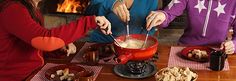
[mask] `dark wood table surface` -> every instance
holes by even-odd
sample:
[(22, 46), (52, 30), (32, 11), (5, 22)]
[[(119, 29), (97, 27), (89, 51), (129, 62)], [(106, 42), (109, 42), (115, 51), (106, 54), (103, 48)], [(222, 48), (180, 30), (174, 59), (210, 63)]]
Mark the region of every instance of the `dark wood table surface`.
[[(231, 55), (229, 56), (228, 57), (228, 61), (230, 66), (230, 70), (228, 71), (212, 71), (200, 70), (196, 70), (198, 77), (197, 81), (236, 81), (236, 55)], [(154, 76), (148, 78), (142, 79), (129, 79), (123, 78), (118, 76), (113, 73), (113, 66), (115, 65), (103, 65), (103, 67), (101, 71), (96, 80), (97, 81), (155, 81), (155, 80)], [(167, 66), (169, 55), (170, 50), (171, 46), (167, 45), (159, 45), (158, 47), (158, 51), (157, 51), (159, 55), (159, 58), (155, 63), (158, 69), (159, 71), (159, 69), (167, 67)], [(63, 64), (69, 63), (71, 59), (72, 59), (74, 55), (72, 55), (72, 56), (63, 61), (57, 60), (59, 61), (51, 60), (45, 60), (45, 63), (65, 63)], [(78, 50), (79, 51), (84, 44), (83, 42), (79, 42), (78, 44), (77, 42)], [(30, 79), (40, 70), (36, 71), (29, 76), (26, 81), (30, 81)]]

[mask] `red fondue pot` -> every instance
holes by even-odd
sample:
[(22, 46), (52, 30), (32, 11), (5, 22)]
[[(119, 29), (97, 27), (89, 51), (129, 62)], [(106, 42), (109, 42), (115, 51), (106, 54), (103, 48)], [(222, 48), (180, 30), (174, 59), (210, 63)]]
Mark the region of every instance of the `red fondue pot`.
[[(147, 42), (153, 42), (153, 44), (148, 46), (147, 48), (134, 49), (130, 48), (125, 48), (121, 47), (116, 43), (114, 43), (114, 48), (115, 50), (118, 55), (117, 61), (118, 63), (125, 64), (126, 62), (130, 60), (139, 61), (146, 60), (153, 57), (154, 54), (156, 53), (157, 49), (158, 42), (157, 39), (153, 38), (155, 37), (149, 36)], [(133, 38), (140, 40), (143, 40), (144, 41), (146, 36), (147, 35), (139, 34), (130, 34), (130, 37)], [(115, 39), (119, 41), (124, 41), (126, 36), (125, 34), (124, 36), (120, 36)]]

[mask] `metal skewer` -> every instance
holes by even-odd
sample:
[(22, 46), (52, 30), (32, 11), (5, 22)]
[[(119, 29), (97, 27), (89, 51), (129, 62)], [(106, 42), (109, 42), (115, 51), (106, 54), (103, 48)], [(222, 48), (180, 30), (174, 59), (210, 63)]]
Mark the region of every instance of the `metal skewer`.
[(145, 46), (149, 35), (149, 31), (147, 31), (147, 32), (144, 43), (143, 42), (142, 48), (144, 48), (144, 46)]
[(129, 33), (129, 21), (127, 21), (126, 26), (127, 36), (126, 34), (125, 41), (131, 39)]
[(112, 34), (110, 34), (110, 35), (115, 42), (121, 47), (121, 46), (117, 40), (116, 40)]
[[(127, 35), (125, 41), (129, 36), (129, 21), (127, 19), (126, 26)], [(124, 4), (124, 1), (122, 0), (117, 0), (120, 2), (123, 4)]]
[(126, 24), (127, 30), (127, 36), (129, 36), (129, 22), (128, 20)]

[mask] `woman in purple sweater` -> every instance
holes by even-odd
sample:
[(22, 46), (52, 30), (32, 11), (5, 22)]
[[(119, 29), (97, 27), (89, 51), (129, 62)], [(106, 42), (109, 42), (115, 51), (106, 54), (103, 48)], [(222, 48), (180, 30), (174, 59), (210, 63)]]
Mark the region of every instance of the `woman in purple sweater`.
[(234, 31), (236, 31), (236, 23), (235, 19), (236, 11), (236, 0), (172, 0), (166, 8), (162, 11), (155, 11), (151, 12), (147, 18), (147, 22), (146, 26), (148, 30), (155, 26), (161, 25), (159, 26), (162, 27), (167, 27), (170, 22), (177, 16), (180, 16), (184, 11), (185, 9), (187, 12), (188, 22), (183, 35), (181, 36), (179, 40), (179, 44), (188, 45), (221, 45), (221, 49), (225, 48), (225, 52), (228, 54), (232, 54), (235, 53), (236, 36), (235, 32), (233, 35), (232, 40), (228, 40), (226, 41), (227, 34), (230, 28), (231, 27), (232, 27)]

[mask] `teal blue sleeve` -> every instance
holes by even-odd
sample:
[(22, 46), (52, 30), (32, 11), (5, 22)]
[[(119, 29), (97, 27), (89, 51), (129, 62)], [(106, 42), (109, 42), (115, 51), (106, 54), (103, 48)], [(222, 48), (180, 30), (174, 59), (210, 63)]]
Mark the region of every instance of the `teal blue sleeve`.
[(90, 5), (95, 5), (106, 1), (107, 0), (90, 0)]
[(152, 2), (150, 1), (149, 5), (153, 5), (151, 6), (150, 7), (149, 11), (156, 11), (158, 8), (158, 0), (152, 0)]
[(112, 7), (114, 3), (116, 0), (91, 0), (90, 3), (90, 4), (86, 9), (84, 13), (84, 15), (94, 15), (103, 16), (112, 11)]
[(114, 4), (116, 0), (108, 0), (104, 1), (98, 9), (98, 14), (97, 15), (101, 16), (105, 16), (107, 14), (112, 12), (113, 4)]
[[(150, 6), (149, 11), (148, 15), (151, 11), (157, 11), (158, 9), (158, 0), (151, 0), (153, 1), (150, 0), (149, 3), (149, 5), (153, 5), (151, 6)], [(155, 28), (154, 26), (151, 30), (151, 32), (153, 32), (154, 34), (155, 30), (156, 26)]]

